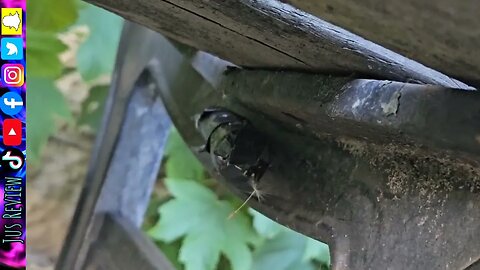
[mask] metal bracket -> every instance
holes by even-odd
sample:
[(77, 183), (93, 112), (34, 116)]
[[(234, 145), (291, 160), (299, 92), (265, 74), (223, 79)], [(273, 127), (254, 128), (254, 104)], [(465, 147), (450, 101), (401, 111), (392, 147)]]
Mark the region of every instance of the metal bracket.
[[(441, 269), (471, 269), (480, 258), (480, 137), (480, 96), (478, 92), (447, 89), (443, 87), (290, 72), (231, 70), (232, 65), (215, 57), (168, 41), (160, 35), (129, 23), (119, 54), (120, 73), (116, 75), (116, 87), (128, 86), (131, 75), (147, 67), (169, 114), (184, 139), (194, 149), (206, 143), (195, 127), (195, 117), (209, 106), (222, 106), (249, 120), (256, 130), (268, 138), (272, 156), (271, 165), (261, 180), (261, 187), (267, 195), (263, 201), (253, 201), (252, 206), (273, 219), (300, 232), (328, 243), (331, 247), (334, 269)], [(80, 202), (74, 222), (81, 230), (73, 230), (66, 245), (77, 252), (85, 238), (89, 217), (95, 207), (102, 184), (114, 156), (115, 145), (121, 141), (120, 137), (108, 137), (120, 133), (126, 105), (132, 93), (116, 90), (109, 102), (110, 110), (104, 122), (106, 126), (100, 135), (99, 148), (91, 163), (104, 169), (92, 169)], [(215, 177), (227, 185), (241, 197), (246, 197), (246, 192), (215, 170), (208, 153), (195, 153)], [(65, 252), (58, 269), (75, 269), (67, 263), (75, 260), (76, 253)], [(114, 96), (119, 97), (123, 108), (114, 113)], [(153, 119), (148, 124), (158, 125)]]

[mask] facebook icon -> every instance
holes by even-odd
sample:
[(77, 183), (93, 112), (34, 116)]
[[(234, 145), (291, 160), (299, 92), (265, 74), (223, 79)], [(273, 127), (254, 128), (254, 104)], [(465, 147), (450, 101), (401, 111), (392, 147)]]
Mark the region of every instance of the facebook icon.
[(20, 95), (14, 92), (6, 92), (0, 99), (0, 107), (3, 113), (4, 113), (11, 116), (15, 115), (21, 111), (24, 104), (22, 99)]

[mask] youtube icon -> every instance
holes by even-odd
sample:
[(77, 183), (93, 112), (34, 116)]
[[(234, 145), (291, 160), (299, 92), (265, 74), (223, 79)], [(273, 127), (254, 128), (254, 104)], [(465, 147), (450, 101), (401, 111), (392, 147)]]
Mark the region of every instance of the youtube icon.
[(22, 142), (22, 123), (20, 120), (16, 119), (5, 119), (3, 123), (3, 141), (4, 145), (9, 146), (17, 146), (21, 144)]

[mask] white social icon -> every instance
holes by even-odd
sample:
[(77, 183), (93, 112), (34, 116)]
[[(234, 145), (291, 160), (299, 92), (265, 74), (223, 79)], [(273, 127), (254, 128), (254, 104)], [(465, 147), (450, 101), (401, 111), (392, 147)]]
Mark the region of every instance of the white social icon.
[(6, 45), (5, 45), (8, 50), (7, 55), (9, 56), (13, 55), (17, 55), (18, 53), (18, 49), (16, 45), (10, 42), (7, 42)]
[(21, 22), (19, 13), (17, 11), (14, 15), (11, 14), (4, 17), (3, 16), (2, 24), (7, 27), (12, 28), (16, 28), (14, 29), (18, 31), (19, 27)]
[(15, 84), (13, 85), (20, 83), (21, 79), (21, 69), (18, 67), (9, 67), (4, 69), (4, 80), (6, 84)]
[(21, 168), (23, 164), (23, 161), (21, 157), (10, 155), (12, 154), (11, 151), (8, 151), (2, 158), (2, 160), (6, 161), (10, 161), (9, 164), (11, 168), (17, 170)]
[(5, 105), (11, 107), (9, 108), (14, 109), (18, 106), (23, 106), (23, 101), (17, 101), (13, 98), (12, 98), (9, 100), (6, 98), (5, 97), (3, 101)]

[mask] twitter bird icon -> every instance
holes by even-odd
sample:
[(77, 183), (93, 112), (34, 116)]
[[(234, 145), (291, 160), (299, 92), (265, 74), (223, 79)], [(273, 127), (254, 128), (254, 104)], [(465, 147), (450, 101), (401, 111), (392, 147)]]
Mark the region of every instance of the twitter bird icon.
[(22, 60), (23, 58), (23, 38), (4, 38), (2, 39), (1, 40), (1, 59), (6, 60)]

